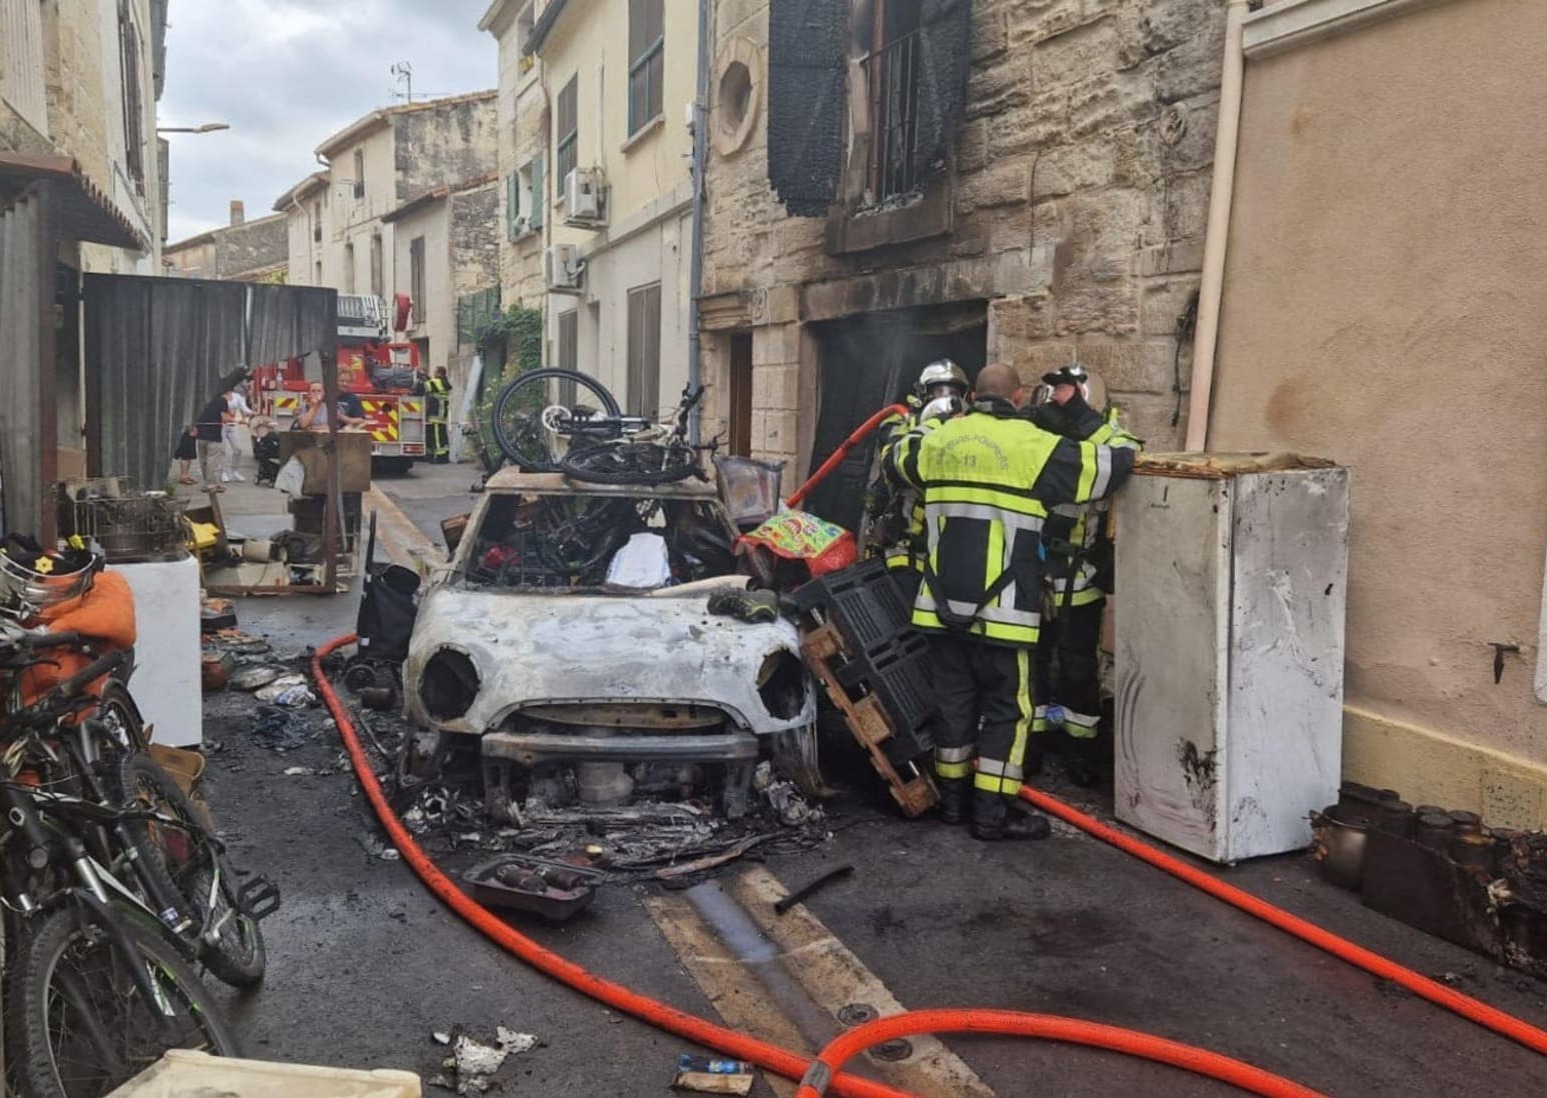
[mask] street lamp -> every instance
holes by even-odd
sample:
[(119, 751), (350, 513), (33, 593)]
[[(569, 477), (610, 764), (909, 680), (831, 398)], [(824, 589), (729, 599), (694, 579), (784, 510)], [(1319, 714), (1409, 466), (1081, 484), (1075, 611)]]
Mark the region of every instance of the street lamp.
[(228, 124), (221, 122), (204, 123), (196, 127), (157, 127), (156, 132), (160, 134), (165, 133), (193, 133), (200, 134), (227, 130), (231, 128)]

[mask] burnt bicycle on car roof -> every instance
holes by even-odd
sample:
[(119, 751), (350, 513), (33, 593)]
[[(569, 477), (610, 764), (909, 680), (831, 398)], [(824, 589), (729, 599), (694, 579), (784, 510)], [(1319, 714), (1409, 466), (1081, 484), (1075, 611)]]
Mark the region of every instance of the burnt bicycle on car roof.
[(505, 460), (525, 472), (563, 471), (573, 478), (589, 482), (617, 484), (663, 484), (693, 476), (707, 481), (700, 457), (715, 450), (716, 442), (698, 446), (689, 441), (689, 423), (704, 393), (704, 386), (685, 385), (677, 408), (659, 423), (642, 416), (623, 415), (613, 395), (599, 382), (582, 373), (558, 369), (540, 369), (522, 374), (495, 398), (491, 430)]

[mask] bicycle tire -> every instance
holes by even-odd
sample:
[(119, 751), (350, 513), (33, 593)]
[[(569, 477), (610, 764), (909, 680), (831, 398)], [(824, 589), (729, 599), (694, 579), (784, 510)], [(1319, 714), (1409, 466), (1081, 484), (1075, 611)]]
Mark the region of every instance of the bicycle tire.
[[(620, 416), (620, 406), (609, 390), (596, 379), (577, 371), (554, 368), (543, 368), (522, 373), (501, 391), (495, 402), (491, 425), (495, 441), (504, 457), (526, 472), (553, 472), (560, 467), (548, 443), (546, 430), (539, 421), (540, 411), (550, 403), (546, 398), (547, 386), (551, 381), (570, 382), (597, 398), (606, 417)], [(541, 394), (533, 408), (523, 410), (521, 401)]]
[[(567, 477), (584, 482), (614, 485), (650, 485), (678, 482), (700, 471), (697, 456), (692, 450), (667, 450), (668, 461), (659, 468), (652, 468), (653, 462), (636, 460), (643, 446), (658, 451), (662, 449), (657, 443), (602, 443), (569, 451), (560, 462), (560, 468)], [(674, 463), (669, 460), (674, 454), (677, 459)]]
[[(224, 1056), (240, 1056), (239, 1041), (199, 978), (161, 934), (124, 914), (118, 921), (139, 950), (163, 1001), (178, 1014), (178, 1034), (170, 1041), (159, 1029), (160, 1006), (145, 1003), (112, 936), (92, 917), (70, 906), (25, 922), (14, 954), (8, 958), (5, 1032), (9, 1062), (19, 1092), (32, 1098), (100, 1098), (155, 1062), (170, 1048), (193, 1048)], [(97, 1045), (98, 1038), (112, 1036), (111, 1056)]]
[[(140, 804), (183, 823), (180, 835), (175, 826), (147, 819), (128, 819), (125, 824), (146, 871), (157, 878), (169, 895), (179, 897), (201, 928), (216, 924), (216, 940), (212, 943), (201, 937), (196, 947), (198, 958), (215, 977), (235, 988), (250, 989), (261, 983), (266, 971), (266, 950), (259, 922), (241, 910), (237, 899), (235, 872), (206, 836), (209, 828), (201, 813), (165, 770), (144, 754), (132, 754), (120, 760), (118, 789), (124, 805)], [(217, 874), (221, 887), (211, 888)]]
[(117, 740), (122, 733), (121, 746), (130, 751), (144, 750), (148, 743), (143, 717), (126, 686), (121, 680), (110, 678), (104, 683), (97, 702), (97, 717), (108, 724)]

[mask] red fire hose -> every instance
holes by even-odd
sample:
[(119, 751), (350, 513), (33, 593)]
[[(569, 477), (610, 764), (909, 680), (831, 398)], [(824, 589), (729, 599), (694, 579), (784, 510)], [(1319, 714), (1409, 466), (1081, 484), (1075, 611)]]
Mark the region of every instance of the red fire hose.
[[(356, 640), (352, 633), (326, 642), (313, 657), (312, 670), (322, 697), (335, 721), (363, 791), (402, 858), (438, 898), (492, 941), (545, 974), (605, 1004), (666, 1031), (793, 1080), (800, 1080), (816, 1061), (692, 1015), (604, 979), (527, 938), (461, 891), (424, 853), (390, 807), (361, 744), (349, 714), (323, 671), (322, 659)], [(829, 1069), (825, 1085), (846, 1098), (913, 1098), (887, 1085)], [(1147, 1035), (1104, 1028), (1112, 1043), (1102, 1046), (1156, 1059), (1144, 1050), (1167, 1042)], [(1319, 1098), (1312, 1092), (1280, 1079), (1276, 1089), (1261, 1089), (1253, 1092), (1275, 1098)], [(928, 1014), (948, 1019), (943, 1028), (952, 1028), (964, 1016), (981, 1017), (1008, 1012), (951, 1011)], [(1072, 1019), (1051, 1019), (1071, 1028), (1086, 1024)], [(1220, 1061), (1237, 1069), (1255, 1070), (1220, 1057)], [(1068, 1033), (1084, 1033), (1089, 1044), (1093, 1032), (1069, 1028)], [(1235, 1082), (1231, 1075), (1215, 1075), (1225, 1081)], [(1192, 1069), (1212, 1074), (1206, 1066)]]
[[(320, 693), (334, 718), (365, 795), (404, 860), (438, 898), (492, 941), (545, 974), (605, 1004), (666, 1031), (791, 1079), (802, 1079), (809, 1069), (819, 1073), (804, 1080), (801, 1094), (823, 1093), (827, 1087), (846, 1098), (911, 1098), (904, 1093), (877, 1082), (833, 1072), (853, 1054), (889, 1037), (933, 1031), (1014, 1033), (1099, 1047), (1182, 1067), (1273, 1098), (1318, 1098), (1315, 1091), (1222, 1056), (1149, 1035), (1072, 1019), (984, 1010), (922, 1011), (888, 1017), (846, 1032), (814, 1060), (678, 1010), (600, 977), (522, 935), (465, 894), (431, 862), (391, 809), (359, 740), (350, 717), (323, 671), (322, 659), (356, 640), (352, 633), (326, 642), (313, 658), (312, 668)], [(1547, 1054), (1547, 1032), (1433, 981), (1222, 882), (1043, 793), (1023, 787), (1021, 796), (1033, 805), (1313, 945), (1541, 1053)]]
[(1435, 981), (1270, 904), (1117, 829), (1107, 825), (1042, 792), (1023, 786), (1020, 796), (1034, 806), (1211, 895), (1377, 977), (1395, 982), (1418, 996), (1547, 1056), (1547, 1031)]
[(886, 419), (894, 414), (907, 415), (908, 407), (899, 403), (882, 408), (861, 424), (808, 478), (785, 502), (792, 509), (797, 508), (811, 490), (847, 457), (850, 452)]
[(1046, 1039), (1092, 1047), (1159, 1062), (1229, 1083), (1249, 1093), (1276, 1098), (1324, 1098), (1313, 1090), (1228, 1057), (1202, 1049), (1131, 1030), (1056, 1016), (999, 1010), (961, 1009), (912, 1011), (880, 1018), (846, 1031), (824, 1048), (803, 1078), (794, 1098), (819, 1098), (842, 1065), (859, 1052), (891, 1039), (926, 1033), (951, 1032), (989, 1033)]

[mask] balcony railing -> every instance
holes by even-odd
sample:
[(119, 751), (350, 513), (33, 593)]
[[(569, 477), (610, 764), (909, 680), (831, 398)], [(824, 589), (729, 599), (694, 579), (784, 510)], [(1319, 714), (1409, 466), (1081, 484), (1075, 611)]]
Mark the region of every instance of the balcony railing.
[(915, 32), (894, 40), (862, 60), (869, 95), (871, 128), (868, 186), (871, 201), (877, 203), (916, 193), (920, 183), (916, 153), (918, 139), (920, 34)]

